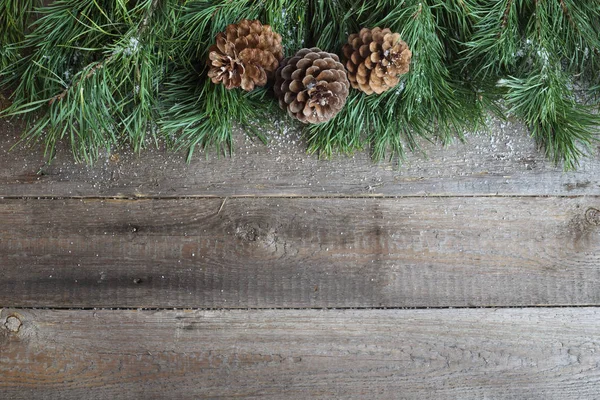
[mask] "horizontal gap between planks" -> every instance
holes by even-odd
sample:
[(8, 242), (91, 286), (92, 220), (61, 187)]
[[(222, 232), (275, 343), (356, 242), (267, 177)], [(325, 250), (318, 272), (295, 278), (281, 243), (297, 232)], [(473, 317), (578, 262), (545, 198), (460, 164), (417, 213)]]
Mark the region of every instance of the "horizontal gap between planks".
[(125, 200), (129, 201), (144, 200), (191, 200), (214, 199), (392, 199), (415, 198), (593, 198), (600, 197), (600, 193), (596, 194), (583, 194), (575, 195), (553, 194), (486, 194), (464, 195), (356, 195), (327, 195), (321, 196), (299, 195), (240, 195), (222, 196), (218, 195), (178, 196), (0, 196), (0, 200)]
[(320, 311), (353, 310), (365, 311), (372, 310), (388, 310), (392, 311), (405, 310), (444, 310), (467, 309), (542, 309), (565, 308), (600, 308), (600, 304), (581, 304), (577, 305), (533, 305), (511, 306), (436, 306), (432, 307), (428, 306), (414, 307), (268, 307), (264, 308), (256, 307), (207, 308), (197, 307), (36, 307), (8, 306), (0, 305), (0, 309), (21, 310), (48, 310), (67, 311), (71, 310), (78, 311), (168, 311), (268, 311), (293, 311), (309, 310)]

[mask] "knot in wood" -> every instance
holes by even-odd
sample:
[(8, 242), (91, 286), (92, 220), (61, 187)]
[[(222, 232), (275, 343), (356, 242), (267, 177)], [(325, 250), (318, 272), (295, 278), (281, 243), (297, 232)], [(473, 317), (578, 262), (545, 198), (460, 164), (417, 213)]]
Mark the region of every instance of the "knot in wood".
[(247, 225), (241, 225), (243, 226), (239, 226), (236, 230), (236, 236), (241, 239), (246, 241), (253, 242), (257, 241), (258, 240), (260, 236), (259, 231), (257, 228)]
[(5, 327), (9, 332), (14, 333), (18, 333), (22, 325), (22, 322), (17, 315), (11, 315), (9, 316), (8, 316), (4, 324)]
[(585, 214), (587, 222), (593, 225), (600, 225), (600, 211), (594, 208), (589, 208), (586, 212), (586, 214)]

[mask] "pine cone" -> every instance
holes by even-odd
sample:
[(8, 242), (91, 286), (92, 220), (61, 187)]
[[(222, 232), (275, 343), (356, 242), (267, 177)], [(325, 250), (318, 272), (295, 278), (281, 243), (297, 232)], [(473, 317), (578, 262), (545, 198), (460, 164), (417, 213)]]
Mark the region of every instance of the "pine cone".
[(244, 19), (237, 24), (228, 25), (225, 32), (218, 33), (216, 37), (216, 44), (209, 48), (209, 62), (210, 68), (208, 74), (214, 84), (223, 83), (227, 89), (239, 87), (247, 91), (251, 91), (257, 86), (264, 86), (268, 79), (272, 78), (283, 56), (282, 39), (280, 35), (272, 31), (270, 25), (262, 25), (260, 21)]
[(400, 34), (391, 32), (388, 28), (382, 30), (377, 27), (373, 29), (362, 28), (359, 33), (350, 35), (348, 39), (348, 44), (344, 45), (343, 51), (347, 61), (346, 66), (348, 70), (348, 75), (353, 88), (358, 89), (368, 94), (376, 93), (380, 94), (387, 90), (396, 86), (399, 82), (399, 76), (409, 71), (409, 66), (412, 54), (406, 43), (400, 39)]
[(345, 103), (348, 95), (350, 86), (344, 66), (339, 61), (339, 57), (335, 54), (324, 52), (318, 48), (304, 49), (298, 51), (294, 57), (283, 60), (276, 73), (276, 79), (274, 89), (275, 93), (279, 100), (280, 107), (287, 110), (289, 115), (305, 123), (319, 123), (328, 121), (332, 118), (341, 110)]

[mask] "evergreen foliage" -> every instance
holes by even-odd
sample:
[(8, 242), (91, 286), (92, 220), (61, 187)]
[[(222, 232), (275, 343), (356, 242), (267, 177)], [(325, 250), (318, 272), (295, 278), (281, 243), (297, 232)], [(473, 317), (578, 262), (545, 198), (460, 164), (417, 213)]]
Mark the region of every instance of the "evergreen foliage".
[[(279, 110), (270, 87), (247, 93), (212, 84), (206, 76), (207, 51), (217, 33), (242, 19), (259, 19), (282, 35), (287, 57), (301, 48), (315, 46), (338, 55), (349, 34), (358, 32), (361, 27), (388, 27), (402, 35), (414, 54), (411, 69), (398, 86), (377, 97), (352, 90), (345, 107), (331, 122), (303, 127), (310, 150), (327, 156), (335, 152), (351, 152), (369, 146), (374, 159), (403, 155), (406, 148), (415, 150), (419, 137), (446, 143), (462, 136), (464, 131), (483, 128), (487, 113), (506, 111), (524, 122), (550, 159), (571, 169), (594, 141), (600, 121), (597, 111), (600, 88), (600, 2), (593, 0), (462, 0), (443, 2), (428, 0), (368, 0), (364, 2), (303, 0), (121, 0), (106, 2), (93, 0), (0, 0), (0, 88), (10, 90), (12, 103), (1, 115), (25, 117), (29, 121), (24, 141), (44, 140), (50, 154), (59, 140), (68, 140), (76, 158), (92, 162), (102, 150), (117, 146), (131, 146), (137, 151), (162, 138), (176, 148), (188, 148), (190, 157), (197, 148), (216, 148), (231, 151), (233, 124), (241, 124), (259, 140), (268, 141), (261, 124), (267, 124)], [(575, 100), (581, 91), (589, 103)]]

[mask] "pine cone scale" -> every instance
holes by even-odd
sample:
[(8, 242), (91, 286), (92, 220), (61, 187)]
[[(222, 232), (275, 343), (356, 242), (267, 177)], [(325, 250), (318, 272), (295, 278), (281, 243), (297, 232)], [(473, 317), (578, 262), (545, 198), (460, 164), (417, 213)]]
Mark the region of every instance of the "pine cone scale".
[(296, 113), (300, 112), (303, 108), (303, 107), (302, 103), (298, 102), (295, 98), (289, 106), (289, 110), (294, 113)]
[(300, 70), (295, 70), (291, 75), (291, 79), (295, 80), (295, 81), (303, 79), (302, 78), (302, 77), (306, 71), (299, 69)]
[(296, 64), (296, 67), (299, 69), (305, 69), (309, 68), (312, 64), (311, 60), (303, 58), (304, 59), (300, 59)]
[(298, 80), (293, 80), (289, 85), (289, 91), (293, 93), (300, 93), (304, 88), (303, 82), (301, 82)]
[(289, 91), (291, 92), (286, 92), (284, 96), (284, 102), (287, 104), (291, 104), (295, 99), (296, 101), (298, 97), (297, 96), (298, 92), (293, 92)]
[(359, 49), (359, 53), (361, 57), (366, 59), (367, 58), (371, 55), (371, 51), (368, 45), (363, 45), (365, 44), (361, 45)]
[(319, 74), (316, 79), (317, 81), (323, 80), (329, 82), (334, 82), (337, 78), (336, 74), (331, 70), (324, 70), (319, 73)]

